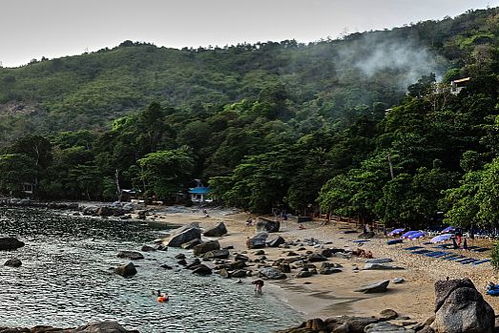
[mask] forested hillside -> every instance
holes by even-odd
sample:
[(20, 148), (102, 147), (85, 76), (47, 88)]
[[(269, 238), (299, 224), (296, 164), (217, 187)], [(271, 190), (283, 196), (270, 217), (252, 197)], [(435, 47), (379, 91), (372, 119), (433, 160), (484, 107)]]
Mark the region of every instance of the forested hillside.
[[(438, 211), (446, 212), (450, 221), (459, 224), (494, 224), (499, 222), (499, 159), (498, 48), (499, 12), (496, 8), (469, 12), (458, 17), (426, 22), (391, 30), (354, 34), (338, 40), (327, 40), (305, 45), (290, 41), (209, 49), (177, 50), (127, 42), (114, 49), (73, 57), (40, 61), (15, 69), (0, 69), (0, 138), (4, 143), (0, 163), (0, 192), (21, 196), (23, 183), (36, 183), (36, 196), (46, 199), (93, 199), (116, 200), (118, 187), (140, 189), (144, 194), (169, 201), (186, 188), (193, 178), (200, 178), (211, 186), (218, 202), (264, 213), (277, 206), (300, 212), (307, 208), (370, 220), (379, 219), (391, 225), (420, 225), (430, 223)], [(451, 93), (450, 81), (470, 77), (459, 94)]]

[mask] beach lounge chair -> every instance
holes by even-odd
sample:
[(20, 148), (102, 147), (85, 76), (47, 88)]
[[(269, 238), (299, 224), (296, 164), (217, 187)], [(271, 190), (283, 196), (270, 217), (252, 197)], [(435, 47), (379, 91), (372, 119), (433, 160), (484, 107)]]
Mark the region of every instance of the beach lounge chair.
[(431, 251), (433, 252), (425, 253), (423, 254), (426, 256), (431, 257), (435, 257), (443, 253), (440, 251)]
[(484, 252), (490, 250), (489, 248), (478, 248), (470, 250), (473, 252), (481, 252), (479, 253)]
[(482, 260), (472, 263), (473, 266), (475, 266), (485, 263), (492, 261), (489, 259), (485, 259), (483, 260)]
[(420, 250), (418, 250), (410, 252), (413, 254), (424, 254), (432, 252), (432, 251), (424, 249)]
[(460, 256), (456, 254), (450, 254), (450, 255), (444, 258), (440, 258), (442, 259), (447, 260), (452, 260), (452, 259)]
[(398, 244), (402, 243), (404, 241), (401, 239), (392, 239), (394, 240), (389, 240), (387, 241), (387, 245), (391, 245)]
[(365, 243), (371, 241), (369, 240), (354, 240), (351, 242), (358, 243)]
[(404, 248), (404, 250), (412, 251), (414, 250), (421, 249), (424, 247), (418, 246), (414, 246), (412, 247)]
[(457, 255), (457, 256), (450, 258), (446, 259), (452, 261), (463, 260), (464, 258), (468, 258), (466, 257), (461, 255)]
[(460, 261), (461, 264), (471, 264), (480, 260), (473, 258), (468, 258), (470, 259)]

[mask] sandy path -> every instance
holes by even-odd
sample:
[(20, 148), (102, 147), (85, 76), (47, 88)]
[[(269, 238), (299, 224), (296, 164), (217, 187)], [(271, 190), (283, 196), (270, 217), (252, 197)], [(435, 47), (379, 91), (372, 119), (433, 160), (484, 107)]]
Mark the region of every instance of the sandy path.
[[(433, 311), (434, 303), (434, 282), (440, 279), (469, 277), (481, 291), (488, 281), (495, 281), (496, 276), (489, 264), (475, 266), (467, 265), (416, 255), (412, 255), (403, 250), (404, 247), (419, 245), (422, 241), (389, 246), (384, 239), (374, 239), (362, 246), (365, 250), (370, 250), (376, 258), (387, 257), (394, 259), (394, 265), (405, 267), (405, 270), (387, 271), (353, 271), (354, 266), (362, 268), (364, 264), (364, 259), (356, 258), (349, 259), (331, 258), (329, 261), (343, 265), (343, 272), (330, 275), (315, 275), (309, 278), (296, 279), (292, 277), (294, 273), (288, 274), (289, 278), (283, 281), (272, 281), (272, 286), (266, 287), (267, 292), (271, 292), (308, 318), (341, 315), (376, 315), (385, 308), (391, 308), (403, 315), (407, 315), (416, 320), (426, 319)], [(210, 217), (206, 219), (200, 211), (192, 210), (180, 213), (158, 212), (152, 217), (155, 221), (181, 225), (198, 221), (203, 228), (210, 227), (223, 220), (230, 234), (219, 239), (222, 246), (234, 246), (234, 251), (239, 253), (244, 252), (252, 258), (257, 258), (252, 254), (255, 250), (247, 250), (245, 243), (248, 236), (254, 235), (254, 228), (244, 225), (249, 214), (238, 214), (228, 215), (223, 211), (210, 211)], [(323, 241), (332, 241), (331, 247), (355, 249), (359, 246), (351, 241), (357, 239), (357, 234), (342, 234), (347, 224), (337, 222), (323, 227), (320, 222), (305, 222), (306, 229), (300, 230), (293, 220), (282, 223), (280, 232), (269, 236), (280, 235), (288, 241), (313, 238)], [(407, 281), (402, 284), (390, 284), (388, 293), (369, 295), (352, 292), (360, 286), (368, 283), (401, 277)], [(266, 256), (270, 261), (282, 257), (289, 249), (275, 248), (265, 248)], [(499, 309), (499, 298), (484, 296), (495, 310)], [(487, 255), (467, 252), (462, 255), (479, 258)], [(308, 250), (318, 250), (310, 246), (303, 246)], [(297, 246), (290, 250), (297, 251)]]

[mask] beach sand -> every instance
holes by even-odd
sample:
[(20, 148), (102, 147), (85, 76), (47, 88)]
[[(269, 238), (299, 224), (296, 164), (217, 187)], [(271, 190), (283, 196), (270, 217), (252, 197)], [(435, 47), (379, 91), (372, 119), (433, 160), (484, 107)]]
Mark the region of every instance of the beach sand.
[[(267, 281), (265, 291), (271, 293), (302, 314), (304, 318), (328, 317), (343, 315), (370, 316), (378, 315), (381, 310), (389, 308), (418, 321), (428, 318), (434, 312), (434, 281), (448, 278), (470, 278), (482, 293), (487, 281), (496, 281), (496, 275), (489, 263), (475, 266), (410, 254), (402, 248), (419, 245), (428, 240), (410, 241), (395, 245), (386, 245), (386, 237), (376, 238), (360, 246), (352, 241), (357, 239), (358, 234), (342, 234), (348, 228), (352, 229), (353, 225), (336, 221), (324, 226), (320, 220), (302, 223), (306, 229), (298, 229), (297, 221), (292, 219), (281, 223), (281, 232), (270, 234), (270, 240), (280, 234), (286, 241), (301, 240), (313, 238), (322, 241), (331, 241), (330, 247), (350, 249), (361, 248), (372, 252), (375, 258), (393, 258), (393, 265), (404, 267), (404, 270), (384, 270), (380, 271), (366, 270), (353, 271), (353, 267), (363, 268), (365, 259), (361, 258), (344, 259), (333, 257), (328, 261), (343, 265), (343, 272), (330, 275), (315, 275), (309, 278), (294, 278), (295, 272), (288, 274), (288, 279), (279, 281)], [(250, 214), (242, 213), (232, 214), (225, 210), (209, 210), (210, 217), (204, 217), (203, 211), (192, 208), (179, 212), (160, 209), (147, 218), (159, 222), (180, 225), (196, 222), (203, 228), (209, 228), (222, 221), (227, 225), (228, 234), (218, 239), (222, 246), (234, 246), (233, 252), (244, 253), (252, 259), (256, 258), (253, 254), (256, 250), (247, 250), (246, 239), (255, 234), (255, 226), (245, 226)], [(405, 279), (405, 283), (399, 284), (390, 283), (388, 292), (379, 294), (364, 294), (353, 291), (362, 285), (398, 277)], [(267, 262), (283, 257), (290, 250), (297, 252), (298, 246), (290, 249), (278, 248), (264, 248)], [(499, 298), (483, 295), (496, 312), (499, 308)], [(486, 258), (488, 253), (477, 253), (459, 250), (464, 255), (476, 258)], [(317, 251), (314, 247), (305, 245), (306, 250)], [(483, 240), (480, 245), (491, 246)], [(246, 283), (250, 283), (250, 277)]]

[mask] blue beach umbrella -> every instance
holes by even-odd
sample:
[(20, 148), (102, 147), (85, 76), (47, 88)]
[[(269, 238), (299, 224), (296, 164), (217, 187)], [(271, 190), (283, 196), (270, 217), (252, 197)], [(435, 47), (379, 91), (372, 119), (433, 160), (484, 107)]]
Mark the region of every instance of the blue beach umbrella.
[(435, 237), (430, 240), (431, 243), (437, 243), (447, 241), (452, 238), (453, 235), (451, 234), (443, 234)]
[(407, 238), (411, 240), (414, 240), (425, 236), (426, 235), (425, 233), (421, 231), (417, 231), (417, 232), (410, 234)]
[(400, 229), (395, 229), (389, 233), (388, 234), (389, 236), (393, 236), (402, 234), (405, 230), (405, 228), (398, 228)]
[(400, 237), (405, 238), (409, 238), (409, 236), (415, 233), (419, 232), (420, 231), (416, 231), (412, 230), (414, 231), (409, 231), (401, 235), (403, 236)]
[(453, 232), (455, 231), (455, 227), (450, 226), (448, 227), (447, 227), (440, 232), (444, 234), (447, 233)]

